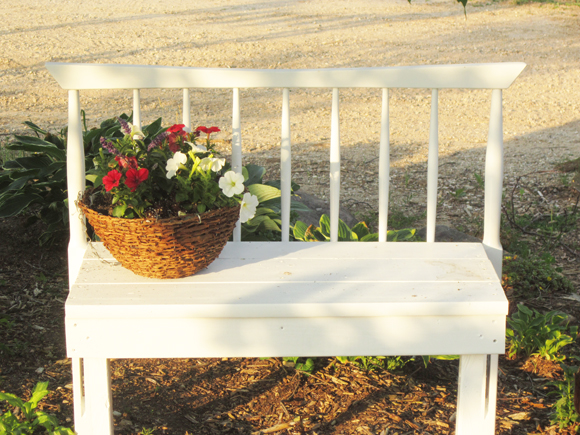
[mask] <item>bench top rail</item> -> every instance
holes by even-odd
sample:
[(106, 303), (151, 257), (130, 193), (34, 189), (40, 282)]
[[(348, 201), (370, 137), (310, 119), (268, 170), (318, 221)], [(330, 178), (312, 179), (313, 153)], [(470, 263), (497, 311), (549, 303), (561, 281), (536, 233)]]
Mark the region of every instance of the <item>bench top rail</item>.
[(46, 67), (63, 89), (72, 90), (101, 89), (201, 88), (396, 88), (425, 88), (444, 89), (448, 88), (479, 89), (507, 89), (525, 67), (525, 63), (518, 62), (448, 65), (385, 67), (362, 68), (296, 69), (264, 69), (208, 68), (103, 64), (46, 63)]

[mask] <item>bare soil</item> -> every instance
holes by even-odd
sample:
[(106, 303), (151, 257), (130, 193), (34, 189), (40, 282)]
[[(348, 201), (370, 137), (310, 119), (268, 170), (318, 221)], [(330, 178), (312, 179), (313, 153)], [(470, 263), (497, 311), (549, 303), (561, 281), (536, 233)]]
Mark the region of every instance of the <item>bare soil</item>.
[[(223, 0), (196, 2), (181, 0), (131, 2), (107, 0), (85, 2), (4, 0), (0, 25), (0, 141), (25, 130), (21, 123), (28, 119), (43, 127), (58, 131), (66, 122), (67, 95), (43, 68), (46, 61), (176, 65), (242, 68), (315, 68), (513, 61), (527, 62), (527, 69), (504, 95), (506, 198), (513, 198), (515, 211), (543, 216), (574, 206), (578, 197), (570, 176), (555, 169), (556, 164), (578, 157), (580, 149), (580, 8), (561, 4), (469, 1), (466, 19), (461, 6), (451, 0), (415, 1), (410, 5), (404, 0), (275, 1)], [(278, 359), (178, 360), (115, 360), (112, 365), (115, 424), (119, 433), (139, 433), (144, 427), (156, 434), (286, 433), (297, 434), (449, 434), (454, 432), (457, 362), (437, 360), (425, 368), (420, 358), (395, 371), (366, 371), (328, 356), (317, 360), (314, 375), (304, 376)], [(25, 217), (0, 220), (0, 379), (0, 389), (27, 398), (37, 381), (49, 380), (52, 393), (40, 406), (72, 425), (71, 365), (65, 354), (63, 305), (67, 295), (66, 247), (38, 248), (39, 226), (23, 227)], [(440, 201), (438, 221), (481, 238), (482, 193), (477, 176), (483, 174), (490, 94), (482, 91), (440, 91)], [(409, 225), (423, 226), (430, 93), (410, 90), (391, 91), (391, 121), (392, 207), (418, 219)], [(341, 93), (343, 203), (360, 217), (369, 217), (378, 204), (376, 190), (380, 94), (352, 89)], [(548, 417), (554, 401), (548, 381), (562, 377), (559, 365), (535, 359), (509, 361), (502, 357), (500, 363), (497, 434), (574, 433), (554, 426)], [(294, 91), (291, 96), (294, 177), (304, 191), (322, 198), (327, 197), (330, 92)], [(280, 124), (281, 94), (277, 91), (242, 91), (242, 132), (245, 161), (265, 165), (271, 178), (276, 178)], [(192, 112), (195, 125), (219, 125), (224, 145), (231, 137), (231, 92), (192, 91)], [(80, 95), (89, 126), (131, 109), (131, 92), (86, 91)], [(162, 116), (167, 124), (180, 121), (180, 93), (142, 91), (144, 124)], [(577, 230), (557, 250), (557, 263), (579, 288), (580, 274)], [(579, 323), (579, 303), (557, 294), (527, 303), (541, 310), (561, 309)], [(546, 241), (528, 235), (536, 250)], [(567, 353), (579, 355), (577, 343)]]

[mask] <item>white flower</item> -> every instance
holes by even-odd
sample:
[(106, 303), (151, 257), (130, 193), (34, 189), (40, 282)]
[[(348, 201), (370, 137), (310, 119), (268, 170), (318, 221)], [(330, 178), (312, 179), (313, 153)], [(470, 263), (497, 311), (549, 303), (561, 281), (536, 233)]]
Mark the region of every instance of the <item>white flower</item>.
[(166, 177), (170, 179), (175, 176), (177, 171), (181, 164), (185, 164), (187, 161), (187, 156), (181, 152), (177, 151), (174, 155), (174, 157), (167, 160), (166, 170), (167, 172)]
[(250, 193), (246, 192), (243, 197), (240, 210), (240, 222), (244, 223), (253, 218), (255, 214), (257, 206), (259, 202), (257, 196), (253, 195)]
[(235, 195), (243, 192), (244, 188), (243, 181), (244, 183), (244, 177), (241, 173), (236, 173), (233, 171), (229, 171), (219, 179), (219, 186), (227, 197), (231, 197)]
[(225, 159), (213, 158), (205, 157), (207, 158), (202, 159), (199, 165), (199, 166), (201, 170), (206, 171), (210, 169), (215, 172), (219, 172), (223, 167), (225, 163)]
[(131, 130), (130, 136), (131, 135), (134, 141), (135, 140), (140, 140), (144, 139), (145, 136), (143, 132), (139, 130), (136, 126), (130, 123), (128, 123), (128, 125)]
[(202, 153), (207, 152), (207, 148), (205, 146), (201, 145), (197, 145), (191, 142), (186, 142), (188, 141), (184, 142), (188, 144), (191, 146), (193, 153)]

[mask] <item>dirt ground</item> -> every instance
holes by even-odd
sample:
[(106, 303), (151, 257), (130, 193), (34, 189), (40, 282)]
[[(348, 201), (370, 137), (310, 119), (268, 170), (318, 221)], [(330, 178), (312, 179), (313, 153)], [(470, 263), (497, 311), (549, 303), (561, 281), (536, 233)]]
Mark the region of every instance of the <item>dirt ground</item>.
[[(524, 184), (529, 201), (542, 202), (544, 209), (570, 206), (577, 198), (553, 165), (580, 155), (580, 7), (555, 4), (469, 1), (466, 19), (461, 5), (451, 0), (415, 1), (410, 5), (404, 0), (280, 1), (223, 0), (196, 2), (181, 0), (145, 0), (141, 1), (3, 0), (0, 24), (0, 142), (25, 131), (22, 121), (30, 120), (42, 127), (57, 130), (66, 125), (67, 95), (44, 69), (44, 62), (82, 62), (242, 68), (313, 68), (522, 61), (528, 66), (504, 95), (504, 122), (506, 193)], [(278, 360), (134, 360), (113, 362), (115, 424), (120, 433), (139, 433), (144, 427), (156, 434), (285, 433), (328, 434), (453, 434), (457, 362), (437, 361), (426, 368), (419, 359), (391, 372), (369, 372), (327, 358), (318, 360), (315, 375), (307, 378)], [(2, 324), (0, 343), (10, 350), (0, 350), (0, 390), (27, 396), (38, 380), (49, 380), (52, 393), (42, 406), (70, 425), (72, 420), (70, 365), (64, 349), (63, 306), (67, 294), (65, 246), (37, 249), (38, 227), (24, 229), (19, 218), (0, 221), (0, 317), (12, 322)], [(490, 93), (482, 91), (440, 91), (440, 205), (438, 221), (480, 237), (481, 195), (476, 176), (483, 173)], [(377, 207), (376, 183), (381, 93), (344, 90), (341, 95), (343, 202), (362, 217)], [(395, 90), (391, 91), (392, 202), (419, 215), (424, 205), (430, 92)], [(501, 359), (497, 428), (499, 434), (564, 433), (550, 423), (549, 380), (562, 375), (557, 365)], [(292, 91), (291, 96), (294, 176), (304, 191), (325, 199), (328, 187), (327, 161), (330, 125), (330, 92)], [(279, 144), (281, 92), (242, 90), (242, 137), (246, 162), (262, 163), (275, 178)], [(194, 125), (219, 125), (224, 143), (231, 137), (231, 91), (192, 91), (192, 116)], [(131, 92), (88, 91), (80, 93), (89, 126), (132, 109)], [(179, 122), (181, 106), (179, 91), (141, 92), (144, 124), (162, 116), (167, 123)], [(563, 251), (557, 261), (578, 286), (580, 274), (577, 257)], [(577, 319), (580, 312), (574, 302), (554, 297), (545, 308), (564, 308)]]

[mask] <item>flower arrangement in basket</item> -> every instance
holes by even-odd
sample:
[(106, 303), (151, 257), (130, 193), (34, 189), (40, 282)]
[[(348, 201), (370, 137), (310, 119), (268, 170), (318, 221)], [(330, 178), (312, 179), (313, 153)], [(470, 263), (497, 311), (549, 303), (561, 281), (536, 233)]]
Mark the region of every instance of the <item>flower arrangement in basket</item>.
[[(157, 278), (177, 278), (191, 275), (206, 267), (218, 256), (232, 233), (238, 219), (245, 222), (254, 216), (258, 202), (257, 197), (245, 191), (244, 176), (231, 170), (225, 160), (219, 157), (210, 138), (211, 134), (221, 131), (216, 127), (198, 127), (192, 132), (184, 131), (184, 125), (175, 125), (153, 136), (147, 136), (122, 118), (117, 118), (124, 136), (120, 138), (100, 138), (101, 148), (94, 160), (95, 168), (88, 174), (94, 185), (86, 189), (78, 204), (104, 245), (123, 266), (139, 275)], [(203, 133), (205, 141), (199, 138)]]

